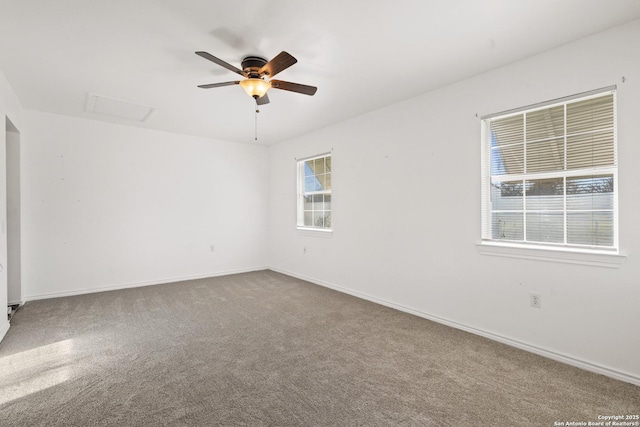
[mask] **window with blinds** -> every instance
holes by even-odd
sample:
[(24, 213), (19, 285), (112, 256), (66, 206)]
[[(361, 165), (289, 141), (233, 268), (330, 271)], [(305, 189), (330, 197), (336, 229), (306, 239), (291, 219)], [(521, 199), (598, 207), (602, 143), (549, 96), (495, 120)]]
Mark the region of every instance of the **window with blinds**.
[(598, 249), (617, 250), (617, 166), (616, 143), (615, 88), (580, 95), (518, 111), (482, 118), (483, 184), (483, 240)]
[(331, 216), (332, 212), (331, 203), (331, 185), (332, 181), (331, 174), (332, 167), (331, 162), (331, 154), (297, 161), (298, 189), (298, 194), (297, 225), (301, 228), (321, 229), (326, 231), (331, 230)]

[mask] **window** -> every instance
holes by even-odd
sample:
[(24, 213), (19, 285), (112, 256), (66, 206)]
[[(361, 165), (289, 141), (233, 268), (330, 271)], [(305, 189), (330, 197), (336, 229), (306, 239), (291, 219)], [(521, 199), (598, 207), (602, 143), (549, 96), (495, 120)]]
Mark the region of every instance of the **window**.
[(297, 161), (298, 188), (298, 207), (297, 224), (299, 228), (307, 228), (331, 231), (331, 154), (311, 158)]
[(617, 162), (615, 100), (615, 88), (608, 88), (517, 111), (486, 117), (482, 119), (483, 187), (482, 193), (483, 213), (482, 241), (505, 242), (560, 247), (617, 251)]

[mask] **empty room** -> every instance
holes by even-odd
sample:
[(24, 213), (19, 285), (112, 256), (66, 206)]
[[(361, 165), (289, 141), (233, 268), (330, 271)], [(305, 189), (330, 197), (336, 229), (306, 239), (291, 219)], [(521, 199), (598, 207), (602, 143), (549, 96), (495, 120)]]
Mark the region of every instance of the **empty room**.
[(0, 426), (640, 426), (640, 167), (633, 164), (640, 159), (640, 2), (636, 0), (441, 0), (355, 1), (0, 0), (0, 205), (0, 306), (8, 308), (0, 321)]

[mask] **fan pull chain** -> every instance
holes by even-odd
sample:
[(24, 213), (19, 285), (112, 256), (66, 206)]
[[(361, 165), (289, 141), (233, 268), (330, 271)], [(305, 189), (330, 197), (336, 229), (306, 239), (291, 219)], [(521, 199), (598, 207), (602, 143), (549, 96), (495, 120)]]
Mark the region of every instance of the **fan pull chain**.
[(260, 111), (258, 106), (256, 104), (255, 117), (255, 141), (259, 140), (258, 139), (258, 114)]

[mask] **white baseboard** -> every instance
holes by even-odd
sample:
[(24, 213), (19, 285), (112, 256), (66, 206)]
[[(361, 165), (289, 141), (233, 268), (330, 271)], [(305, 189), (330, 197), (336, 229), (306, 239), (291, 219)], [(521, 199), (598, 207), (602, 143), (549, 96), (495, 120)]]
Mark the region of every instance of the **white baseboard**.
[(481, 329), (436, 316), (389, 301), (320, 280), (277, 268), (270, 267), (270, 270), (306, 281), (385, 306), (439, 323), (477, 335), (551, 359), (598, 374), (604, 375), (611, 378), (640, 386), (640, 377), (559, 353)]
[(213, 277), (244, 273), (263, 270), (267, 270), (269, 267), (257, 267), (253, 268), (232, 270), (190, 276), (176, 277), (129, 283), (103, 287), (93, 288), (88, 288), (77, 290), (40, 294), (29, 295), (25, 297), (25, 301), (29, 301), (54, 298), (71, 296), (108, 291), (123, 289), (140, 287), (192, 280), (209, 278)]

